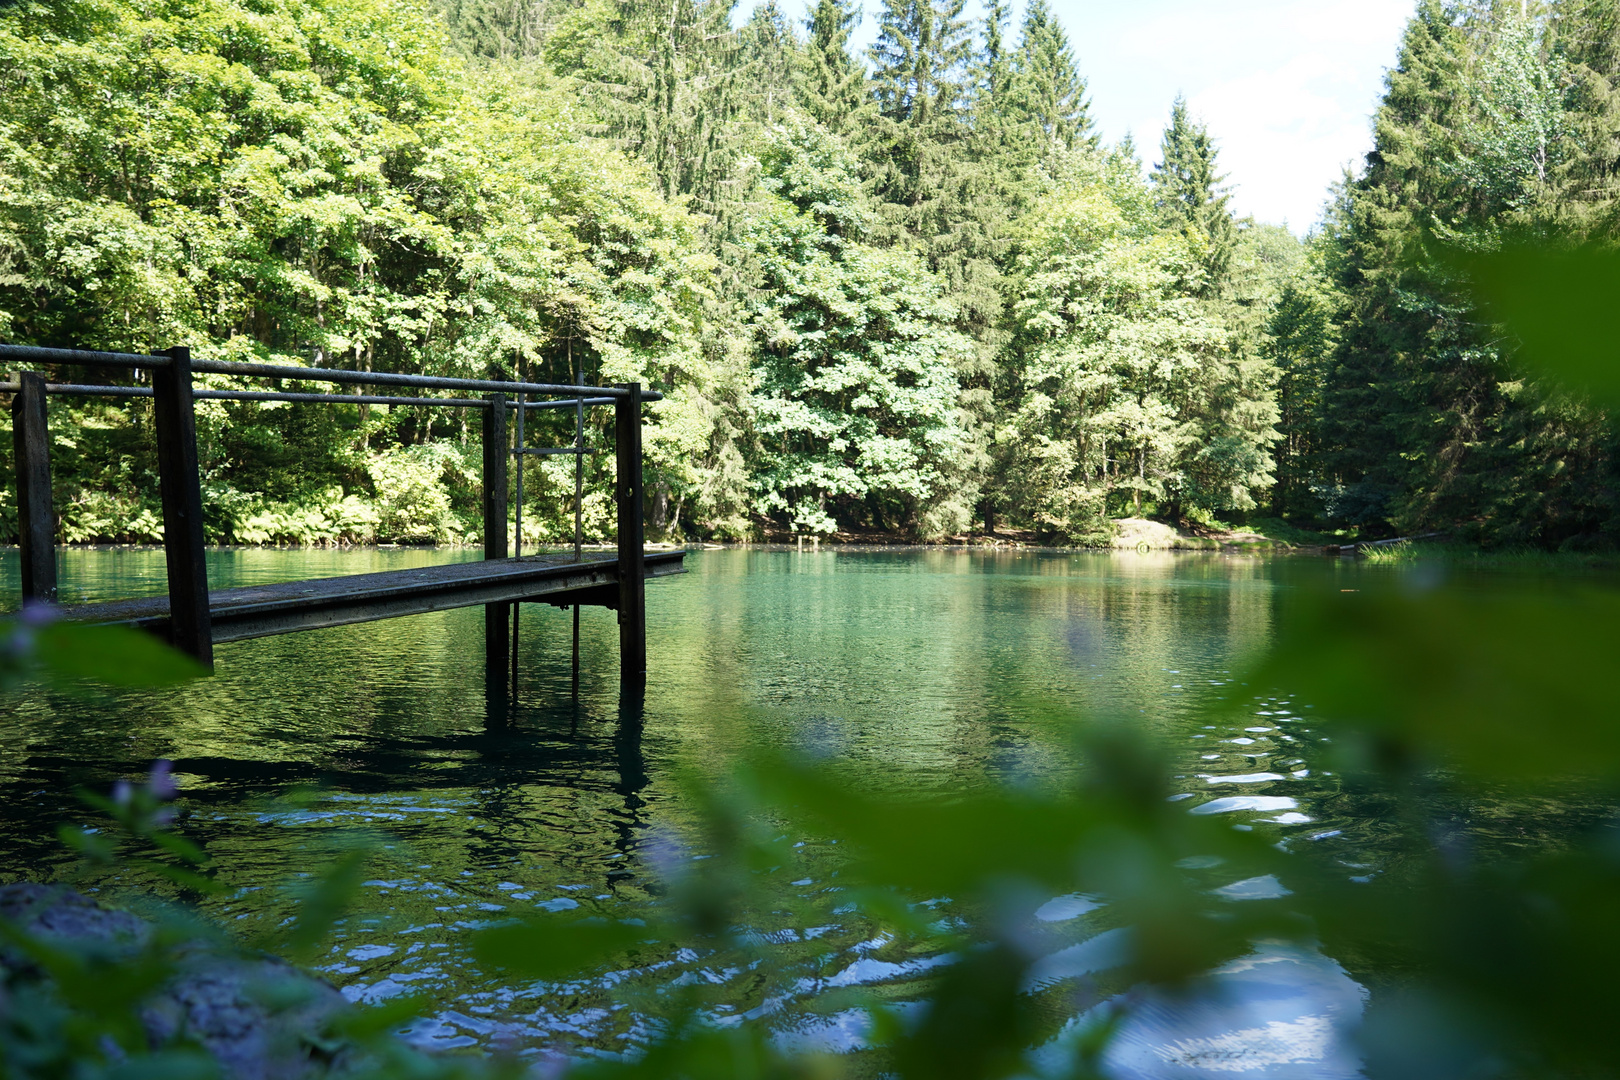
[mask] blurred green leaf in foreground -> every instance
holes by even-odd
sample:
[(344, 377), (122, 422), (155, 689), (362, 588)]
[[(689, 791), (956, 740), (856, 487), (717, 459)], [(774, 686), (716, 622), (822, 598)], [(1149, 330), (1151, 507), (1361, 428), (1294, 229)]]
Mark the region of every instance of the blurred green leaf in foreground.
[(1595, 400), (1609, 406), (1620, 404), (1620, 313), (1620, 251), (1588, 246), (1569, 251), (1516, 245), (1493, 253), (1462, 257), (1457, 262), (1473, 281), (1476, 295), (1488, 316), (1505, 325), (1522, 343), (1521, 359), (1528, 367), (1573, 389), (1587, 391)]
[(40, 676), (58, 686), (83, 679), (121, 688), (163, 688), (208, 675), (208, 670), (190, 657), (146, 633), (126, 627), (71, 622), (60, 619), (52, 605), (30, 604), (21, 612), (0, 619), (0, 691), (30, 675)]

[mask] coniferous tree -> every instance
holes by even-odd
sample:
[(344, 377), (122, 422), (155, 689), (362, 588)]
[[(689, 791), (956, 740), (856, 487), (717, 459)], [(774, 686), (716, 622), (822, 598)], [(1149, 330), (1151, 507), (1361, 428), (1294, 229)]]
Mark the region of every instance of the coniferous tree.
[(1336, 268), (1343, 299), (1341, 338), (1325, 384), (1321, 422), (1323, 485), (1333, 493), (1328, 511), (1343, 520), (1393, 532), (1451, 527), (1486, 541), (1554, 543), (1598, 530), (1606, 513), (1603, 474), (1613, 449), (1600, 419), (1514, 370), (1510, 339), (1478, 320), (1453, 253), (1493, 248), (1505, 234), (1602, 238), (1602, 201), (1569, 181), (1589, 170), (1568, 165), (1577, 148), (1563, 133), (1572, 111), (1564, 90), (1580, 82), (1553, 75), (1548, 30), (1516, 9), (1450, 8), (1428, 1), (1410, 21), (1375, 121), (1375, 142), (1365, 173), (1348, 187), (1329, 224), (1340, 249)]
[(1571, 242), (1620, 236), (1620, 3), (1615, 0), (1561, 0), (1552, 5), (1547, 27), (1547, 51), (1560, 67), (1567, 86), (1564, 125), (1575, 150), (1551, 167), (1548, 186), (1552, 195), (1539, 209), (1532, 233), (1543, 238)]
[(872, 88), (878, 111), (863, 150), (883, 217), (874, 238), (913, 246), (922, 252), (930, 269), (945, 281), (949, 300), (958, 313), (958, 326), (979, 344), (965, 374), (970, 380), (987, 381), (994, 362), (995, 334), (1004, 306), (1003, 260), (1008, 252), (1011, 208), (995, 156), (996, 142), (975, 124), (972, 28), (962, 16), (963, 0), (884, 0), (879, 35), (869, 54), (873, 62)]
[(1173, 105), (1171, 119), (1161, 139), (1161, 161), (1154, 166), (1152, 177), (1158, 202), (1167, 217), (1200, 241), (1204, 251), (1205, 291), (1216, 294), (1224, 283), (1236, 248), (1236, 229), (1228, 205), (1230, 197), (1216, 163), (1216, 149), (1205, 125), (1192, 119), (1185, 98), (1178, 96)]
[(1086, 95), (1087, 83), (1080, 74), (1066, 33), (1045, 0), (1032, 0), (1023, 21), (1019, 46), (1011, 65), (1012, 106), (1019, 118), (1032, 126), (1052, 145), (1071, 150), (1082, 144), (1095, 145), (1097, 141)]
[(803, 65), (800, 44), (789, 21), (776, 0), (764, 0), (755, 7), (743, 29), (739, 61), (744, 76), (739, 95), (744, 113), (767, 124), (774, 123), (783, 110), (795, 107), (798, 95), (795, 85), (797, 72)]
[(978, 64), (976, 93), (979, 100), (990, 104), (992, 112), (997, 112), (1003, 106), (1010, 79), (1010, 59), (1006, 52), (1005, 32), (1010, 16), (1007, 0), (990, 0), (984, 19), (984, 40)]
[(437, 6), (444, 16), (453, 42), (464, 54), (500, 60), (509, 60), (538, 55), (543, 44), (549, 5), (546, 0), (437, 0)]
[[(1068, 540), (1106, 540), (1109, 516), (1137, 512), (1207, 522), (1259, 508), (1382, 532), (1445, 527), (1492, 542), (1581, 543), (1620, 532), (1620, 444), (1610, 420), (1516, 367), (1513, 338), (1474, 309), (1458, 252), (1489, 251), (1520, 237), (1557, 245), (1620, 243), (1620, 0), (1423, 0), (1409, 25), (1376, 118), (1375, 147), (1310, 242), (1232, 215), (1210, 134), (1177, 100), (1149, 183), (1130, 144), (1098, 149), (1075, 56), (1047, 0), (1034, 0), (1011, 42), (1007, 0), (988, 0), (982, 26), (964, 19), (962, 0), (885, 0), (871, 77), (849, 52), (855, 0), (815, 0), (803, 43), (776, 0), (765, 0), (738, 26), (732, 0), (334, 0), (261, 0), (266, 11), (330, 12), (385, 33), (409, 78), (391, 81), (340, 49), (260, 102), (303, 150), (259, 155), (246, 120), (220, 143), (175, 112), (167, 69), (103, 86), (74, 65), (102, 49), (121, 57), (119, 72), (147, 72), (148, 34), (202, 57), (243, 15), (234, 0), (198, 0), (208, 19), (135, 23), (96, 0), (0, 6), (0, 25), (67, 27), (8, 39), (18, 107), (0, 115), (0, 172), (13, 171), (0, 220), (0, 333), (38, 341), (144, 342), (166, 329), (233, 354), (311, 350), (318, 362), (466, 373), (518, 357), (540, 378), (576, 369), (658, 384), (667, 394), (648, 425), (650, 525), (742, 537), (769, 512), (803, 530), (844, 523), (949, 533), (981, 491), (980, 513)], [(253, 484), (291, 500), (346, 459), (342, 432), (233, 404), (230, 427), (204, 435), (229, 477), (247, 478), (242, 446), (266, 432), (316, 448), (300, 462), (256, 461)], [(120, 100), (151, 112), (167, 161), (252, 162), (266, 206), (238, 222), (207, 167), (168, 173), (104, 148), (133, 122)], [(406, 470), (425, 477), (434, 434), (406, 409), (383, 421), (362, 412), (359, 451), (380, 493)], [(252, 236), (227, 273), (210, 271), (207, 250), (236, 251), (230, 235)], [(385, 506), (385, 530), (417, 529), (430, 519)], [(130, 253), (190, 250), (193, 270)], [(215, 109), (235, 126), (240, 109), (221, 82)], [(194, 71), (186, 92), (208, 102), (214, 82)], [(75, 509), (74, 537), (106, 536)], [(103, 272), (61, 254), (94, 250)], [(98, 191), (83, 206), (64, 178)]]
[(865, 72), (849, 52), (849, 39), (860, 18), (860, 11), (851, 0), (818, 0), (805, 23), (808, 33), (799, 85), (799, 101), (802, 108), (828, 131), (844, 134), (857, 134), (871, 110)]
[(963, 0), (884, 0), (878, 38), (868, 51), (873, 64), (872, 89), (878, 108), (875, 137), (866, 152), (875, 172), (875, 193), (887, 206), (892, 220), (904, 234), (923, 239), (948, 231), (957, 161), (971, 134), (966, 111), (971, 40), (968, 25), (962, 17)]
[(874, 92), (886, 119), (923, 129), (960, 119), (959, 113), (966, 95), (967, 65), (971, 56), (971, 29), (962, 14), (965, 0), (883, 0), (878, 39), (869, 50), (873, 65)]
[(1430, 350), (1466, 348), (1453, 329), (1465, 322), (1457, 305), (1436, 299), (1416, 263), (1422, 254), (1420, 221), (1446, 193), (1430, 161), (1447, 150), (1436, 142), (1458, 126), (1467, 57), (1467, 40), (1437, 0), (1426, 0), (1408, 24), (1374, 122), (1374, 143), (1364, 175), (1348, 186), (1330, 211), (1327, 227), (1341, 253), (1333, 267), (1345, 297), (1341, 343), (1325, 387), (1322, 418), (1324, 482), (1330, 493), (1328, 513), (1351, 524), (1386, 528), (1401, 495), (1422, 485), (1413, 471), (1424, 467), (1410, 457), (1429, 450), (1428, 431), (1445, 418), (1423, 381), (1422, 358)]
[(757, 112), (764, 95), (749, 100), (745, 75), (749, 34), (730, 25), (735, 0), (589, 0), (554, 26), (544, 53), (555, 71), (580, 79), (585, 96), (611, 136), (650, 167), (665, 198), (687, 196), (710, 218), (725, 219), (736, 196), (730, 182), (736, 162), (745, 154), (744, 133), (751, 104)]
[(1280, 517), (1314, 518), (1322, 508), (1313, 491), (1314, 459), (1320, 440), (1317, 428), (1326, 363), (1330, 354), (1332, 330), (1329, 311), (1321, 296), (1304, 283), (1291, 283), (1284, 287), (1268, 319), (1263, 348), (1277, 369), (1278, 427), (1282, 435), (1273, 452), (1277, 461), (1276, 480), (1270, 499), (1271, 512)]

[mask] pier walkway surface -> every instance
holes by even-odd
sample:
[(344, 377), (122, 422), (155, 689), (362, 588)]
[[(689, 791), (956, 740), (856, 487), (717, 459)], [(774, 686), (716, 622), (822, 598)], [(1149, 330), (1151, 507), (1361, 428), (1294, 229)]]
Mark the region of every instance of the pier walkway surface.
[[(618, 608), (618, 555), (614, 554), (576, 563), (571, 555), (546, 555), (436, 566), (216, 590), (209, 595), (213, 643), (220, 643), (492, 603), (543, 602), (566, 608), (577, 604)], [(165, 596), (61, 607), (61, 614), (70, 620), (129, 625), (168, 638), (169, 598)], [(659, 551), (644, 555), (644, 578), (655, 578), (683, 572), (683, 551)]]

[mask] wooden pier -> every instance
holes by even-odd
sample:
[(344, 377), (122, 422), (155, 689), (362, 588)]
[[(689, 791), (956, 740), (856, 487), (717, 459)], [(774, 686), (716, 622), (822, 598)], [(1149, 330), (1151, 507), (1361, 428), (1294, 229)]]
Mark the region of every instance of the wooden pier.
[[(638, 692), (646, 680), (645, 579), (683, 573), (683, 551), (645, 552), (640, 405), (661, 398), (633, 383), (602, 387), (465, 379), (215, 361), (193, 361), (187, 348), (143, 355), (0, 345), (0, 361), (34, 366), (151, 369), (152, 386), (49, 382), (41, 372), (25, 371), (0, 391), (12, 395), (23, 603), (56, 603), (55, 517), (51, 499), (47, 397), (61, 394), (153, 398), (169, 591), (162, 597), (63, 607), (67, 619), (130, 625), (157, 634), (210, 666), (217, 643), (478, 605), (485, 607), (486, 670), (490, 683), (504, 683), (520, 603), (539, 602), (575, 609), (575, 686), (578, 672), (578, 606), (616, 608), (620, 631), (620, 685)], [(479, 409), (483, 415), (483, 561), (212, 591), (206, 576), (202, 497), (196, 446), (194, 403), (200, 398), (391, 404)], [(584, 454), (583, 409), (613, 404), (618, 548), (586, 558), (576, 534), (574, 554), (509, 558), (509, 461), (539, 454)], [(195, 389), (194, 373), (215, 373), (257, 378), (481, 393), (474, 398)], [(573, 407), (577, 420), (573, 447), (533, 448), (512, 441), (511, 415), (554, 407)]]

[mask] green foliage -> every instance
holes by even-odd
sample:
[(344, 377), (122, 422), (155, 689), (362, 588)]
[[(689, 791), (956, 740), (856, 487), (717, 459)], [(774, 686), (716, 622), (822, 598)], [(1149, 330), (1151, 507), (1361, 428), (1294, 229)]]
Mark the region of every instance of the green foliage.
[(378, 529), (383, 538), (412, 541), (449, 539), (450, 530), (450, 496), (440, 478), (444, 468), (442, 454), (437, 446), (410, 446), (377, 457), (368, 466), (381, 511)]
[(1243, 384), (1248, 374), (1233, 353), (1228, 331), (1184, 284), (1201, 276), (1198, 250), (1182, 233), (1160, 228), (1133, 158), (1083, 149), (1068, 160), (1044, 199), (1041, 220), (1033, 223), (1020, 255), (1019, 356), (1012, 411), (996, 437), (1002, 499), (1028, 509), (1041, 529), (1070, 542), (1095, 542), (1110, 535), (1105, 518), (1128, 505), (1139, 514), (1145, 502), (1178, 503), (1184, 512), (1255, 506), (1250, 490), (1270, 486), (1268, 386)]
[[(1027, 1075), (1035, 1046), (1056, 1047), (1041, 1074), (1106, 1077), (1112, 1038), (1138, 1009), (1199, 1000), (1202, 974), (1279, 940), (1322, 949), (1372, 990), (1365, 1018), (1352, 1037), (1370, 1075), (1607, 1076), (1613, 1062), (1607, 990), (1620, 949), (1612, 918), (1620, 887), (1608, 810), (1548, 845), (1457, 827), (1465, 807), (1508, 813), (1547, 801), (1609, 807), (1620, 753), (1600, 672), (1614, 651), (1620, 599), (1607, 581), (1566, 588), (1438, 586), (1432, 578), (1400, 578), (1349, 593), (1296, 592), (1281, 600), (1272, 651), (1233, 679), (1244, 700), (1205, 699), (1196, 705), (1212, 722), (1250, 714), (1246, 690), (1283, 691), (1303, 706), (1291, 732), (1307, 744), (1308, 767), (1339, 776), (1337, 798), (1379, 801), (1378, 872), (1351, 879), (1334, 849), (1284, 840), (1262, 824), (1245, 832), (1176, 798), (1178, 763), (1128, 724), (1053, 715), (1078, 733), (1070, 768), (1037, 783), (946, 792), (899, 782), (879, 792), (841, 780), (837, 765), (749, 755), (720, 783), (687, 777), (698, 824), (651, 840), (643, 853), (666, 887), (662, 901), (602, 920), (547, 914), (476, 929), (474, 953), (519, 978), (557, 978), (698, 949), (714, 967), (746, 969), (764, 996), (787, 991), (802, 973), (758, 938), (773, 925), (818, 926), (858, 911), (898, 955), (930, 962), (924, 1010), (907, 1019), (877, 995), (829, 992), (821, 1007), (867, 1013), (866, 1051), (832, 1058), (784, 1050), (761, 1021), (713, 1024), (712, 989), (694, 979), (636, 1003), (664, 1019), (637, 1054), (555, 1064), (568, 1075), (591, 1077), (837, 1077), (881, 1072), (904, 1079)], [(61, 949), (0, 922), (0, 936), (51, 978), (9, 979), (8, 1034), (0, 1051), (11, 1074), (43, 1077), (70, 1060), (87, 1076), (107, 1075), (111, 1046), (142, 1067), (207, 1075), (212, 1062), (182, 1042), (149, 1044), (137, 1009), (208, 931), (176, 917), (133, 950)], [(90, 871), (140, 859), (186, 887), (207, 889), (214, 867), (167, 817), (174, 783), (160, 763), (143, 786), (124, 785), (99, 804), (118, 826), (116, 834), (65, 831)], [(1027, 987), (1043, 956), (1070, 943), (1033, 913), (1052, 896), (1078, 893), (1102, 903), (1116, 955), (1065, 997), (1058, 1015)], [(387, 1038), (408, 1016), (402, 1003), (343, 1016), (323, 1038), (365, 1051), (359, 1076), (500, 1076), (502, 1059), (421, 1059)], [(310, 883), (284, 948), (313, 942), (354, 897), (367, 852), (354, 847)], [(839, 887), (807, 894), (781, 888), (813, 857), (835, 872)], [(1219, 884), (1268, 877), (1278, 884), (1269, 899), (1230, 900)]]
[(239, 543), (274, 546), (326, 546), (366, 543), (379, 539), (380, 514), (372, 502), (354, 494), (346, 494), (334, 487), (315, 499), (293, 507), (267, 505), (250, 496), (244, 497), (233, 491), (213, 491), (208, 493), (215, 508), (235, 502), (244, 503), (244, 509), (230, 518), (228, 537)]
[(1079, 73), (1066, 32), (1044, 0), (1034, 0), (1025, 11), (1018, 48), (1011, 61), (1007, 106), (1017, 120), (1032, 126), (1055, 147), (1067, 150), (1098, 143), (1086, 96), (1086, 81)]
[(847, 134), (871, 112), (867, 97), (866, 74), (855, 62), (849, 51), (850, 36), (860, 16), (859, 10), (843, 0), (818, 0), (806, 21), (807, 36), (798, 98), (802, 108), (817, 122), (834, 133)]
[(87, 625), (59, 621), (49, 607), (41, 604), (0, 622), (0, 689), (7, 688), (28, 675), (39, 673), (56, 680), (91, 679), (111, 686), (156, 688), (174, 685), (207, 674), (196, 662), (141, 632), (124, 627)]
[(1567, 99), (1569, 75), (1559, 57), (1548, 54), (1535, 21), (1523, 15), (1508, 15), (1489, 30), (1490, 40), (1470, 80), (1471, 107), (1458, 130), (1455, 156), (1444, 165), (1487, 208), (1519, 209), (1536, 198), (1575, 149)]
[[(1511, 263), (1514, 237), (1554, 247), (1612, 244), (1614, 196), (1602, 147), (1617, 115), (1611, 68), (1601, 75), (1584, 61), (1600, 58), (1605, 9), (1580, 3), (1552, 4), (1550, 19), (1503, 7), (1425, 3), (1410, 23), (1375, 122), (1375, 146), (1364, 174), (1349, 181), (1329, 212), (1324, 263), (1332, 289), (1324, 295), (1337, 330), (1320, 381), (1320, 405), (1289, 423), (1288, 439), (1309, 444), (1305, 472), (1293, 485), (1313, 489), (1327, 518), (1379, 532), (1415, 533), (1445, 528), (1486, 545), (1592, 546), (1611, 542), (1615, 435), (1607, 416), (1522, 373), (1509, 338), (1474, 313), (1469, 267)], [(1488, 270), (1480, 280), (1488, 292), (1501, 293), (1500, 270)], [(1527, 344), (1556, 321), (1547, 314), (1524, 337)], [(1560, 361), (1577, 364), (1586, 347)]]
[[(196, 973), (199, 962), (252, 964), (263, 956), (198, 919), (182, 907), (171, 905), (150, 922), (125, 916), (103, 920), (108, 932), (73, 936), (74, 915), (54, 927), (0, 916), (0, 1074), (20, 1080), (47, 1080), (67, 1076), (111, 1080), (145, 1077), (215, 1078), (225, 1071), (185, 1024), (152, 1024), (152, 1002), (174, 979)], [(169, 762), (159, 760), (142, 783), (118, 782), (109, 798), (82, 791), (80, 797), (107, 817), (114, 829), (60, 828), (58, 836), (80, 859), (69, 880), (134, 869), (194, 896), (220, 892), (211, 858), (176, 826), (177, 782)], [(57, 622), (45, 608), (34, 608), (0, 622), (0, 689), (25, 676), (68, 690), (84, 679), (126, 688), (166, 686), (208, 674), (187, 657), (137, 631)], [(391, 1036), (421, 1003), (411, 998), (378, 1008), (340, 1010), (325, 1027), (302, 1032), (298, 1065), (380, 1080), (508, 1080), (519, 1074), (516, 1065), (498, 1060), (432, 1059), (410, 1050)], [(270, 945), (299, 952), (317, 944), (355, 899), (370, 850), (363, 844), (334, 859), (301, 894), (291, 928)], [(272, 1015), (307, 1001), (310, 987), (273, 966), (260, 969), (245, 991)], [(190, 993), (219, 993), (219, 972), (206, 972)]]
[(934, 537), (965, 527), (974, 494), (959, 471), (966, 437), (958, 417), (955, 363), (970, 346), (948, 326), (954, 313), (941, 297), (942, 288), (917, 257), (903, 250), (877, 248), (861, 240), (875, 216), (855, 176), (855, 162), (840, 142), (801, 117), (793, 117), (768, 135), (761, 161), (761, 183), (769, 196), (743, 232), (758, 273), (753, 321), (760, 338), (753, 405), (759, 448), (755, 476), (764, 509), (787, 512), (794, 532), (829, 533), (837, 529), (836, 503), (864, 502), (871, 517)]
[(1167, 220), (1185, 231), (1201, 251), (1205, 277), (1201, 287), (1211, 291), (1219, 290), (1225, 283), (1236, 244), (1236, 228), (1228, 208), (1230, 192), (1221, 186), (1225, 178), (1217, 172), (1216, 149), (1205, 125), (1193, 119), (1184, 98), (1179, 96), (1173, 104), (1171, 120), (1161, 139), (1161, 161), (1155, 165), (1152, 174), (1156, 199)]
[[(1620, 218), (1620, 73), (1611, 0), (1556, 0), (1537, 8), (1424, 0), (1410, 23), (1375, 120), (1375, 148), (1304, 247), (1278, 227), (1234, 220), (1211, 133), (1176, 101), (1148, 185), (1128, 177), (1132, 146), (1100, 147), (1068, 33), (1044, 3), (1029, 6), (1013, 44), (1001, 2), (976, 26), (956, 0), (884, 0), (868, 67), (849, 54), (855, 7), (819, 0), (800, 31), (772, 1), (738, 24), (719, 0), (597, 0), (548, 6), (526, 0), (209, 0), (8, 4), (0, 13), (0, 333), (17, 342), (142, 350), (183, 342), (203, 356), (438, 374), (641, 382), (667, 395), (648, 415), (649, 530), (660, 538), (742, 538), (766, 531), (861, 527), (927, 537), (958, 534), (972, 514), (1071, 543), (1098, 542), (1119, 513), (1234, 522), (1265, 507), (1302, 525), (1383, 534), (1446, 528), (1486, 545), (1603, 546), (1615, 536), (1616, 438), (1606, 413), (1517, 372), (1510, 342), (1474, 313), (1469, 258), (1532, 243), (1610, 248)], [(472, 536), (480, 498), (465, 417), (429, 409), (209, 402), (198, 413), (212, 540), (254, 543), (455, 542)], [(149, 403), (53, 400), (58, 534), (67, 542), (160, 540)], [(771, 157), (785, 127), (844, 146), (840, 183), (860, 188), (858, 218), (817, 220), (825, 239), (788, 229)], [(1083, 256), (1054, 233), (1050, 208), (1087, 184), (1107, 192), (1125, 231)], [(571, 534), (572, 470), (534, 463), (525, 514), (539, 536)], [(814, 389), (833, 353), (856, 384), (917, 379), (928, 390), (908, 405), (874, 396), (880, 415), (832, 419), (857, 399)], [(593, 536), (608, 539), (611, 466), (596, 456), (584, 475)], [(858, 297), (893, 270), (893, 320)], [(827, 348), (777, 332), (826, 318)], [(1158, 276), (1122, 304), (1132, 260)], [(536, 421), (536, 439), (568, 439), (565, 416)], [(2, 496), (0, 536), (15, 530), (15, 508)], [(588, 441), (606, 442), (605, 419), (594, 415)]]
[[(203, 356), (463, 375), (571, 365), (600, 379), (635, 379), (673, 392), (649, 424), (650, 485), (678, 492), (697, 483), (693, 449), (708, 442), (722, 407), (705, 395), (731, 393), (697, 338), (713, 258), (695, 249), (695, 221), (648, 188), (646, 173), (609, 145), (579, 135), (562, 92), (506, 70), (467, 69), (444, 53), (444, 30), (423, 7), (329, 0), (309, 19), (295, 3), (249, 8), (230, 1), (146, 10), (85, 3), (10, 5), (0, 17), (0, 72), (12, 106), (0, 123), (1, 306), (11, 341), (141, 350), (183, 341)], [(457, 535), (447, 514), (476, 507), (476, 483), (452, 468), (436, 493), (419, 458), (458, 451), (427, 450), (438, 414), (416, 410), (214, 403), (199, 410), (199, 432), (216, 538), (257, 542), (339, 542)], [(109, 404), (53, 400), (56, 491), (64, 539), (157, 540), (149, 403)], [(593, 469), (590, 486), (604, 489), (612, 478)]]
[(1273, 451), (1277, 459), (1277, 481), (1271, 492), (1271, 508), (1277, 515), (1315, 517), (1321, 505), (1311, 488), (1314, 472), (1312, 466), (1321, 441), (1315, 428), (1322, 409), (1322, 388), (1326, 378), (1326, 363), (1332, 347), (1332, 328), (1328, 305), (1321, 291), (1304, 282), (1285, 286), (1266, 325), (1263, 346), (1277, 370), (1278, 428), (1284, 435)]

